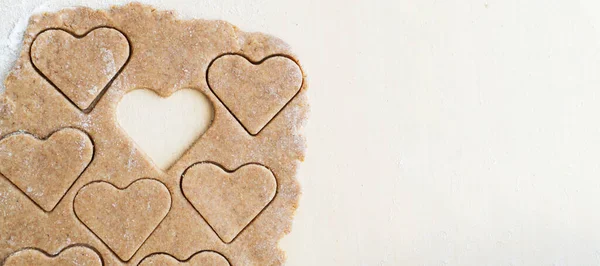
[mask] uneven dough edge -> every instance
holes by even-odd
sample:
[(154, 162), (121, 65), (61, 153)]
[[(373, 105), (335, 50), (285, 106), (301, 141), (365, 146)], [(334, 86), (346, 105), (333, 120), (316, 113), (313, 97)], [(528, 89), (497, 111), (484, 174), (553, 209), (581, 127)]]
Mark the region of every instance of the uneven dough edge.
[[(303, 70), (304, 81), (299, 93), (292, 101), (303, 109), (298, 115), (294, 130), (301, 142), (305, 142), (302, 128), (308, 116), (309, 108), (306, 96), (307, 83), (305, 74), (301, 64), (290, 50), (289, 46), (280, 40), (268, 35), (260, 33), (247, 33), (224, 21), (211, 21), (199, 19), (189, 20), (178, 20), (173, 11), (157, 11), (153, 7), (136, 3), (123, 6), (114, 6), (107, 10), (96, 10), (84, 7), (69, 9), (53, 13), (36, 14), (31, 17), (24, 38), (19, 59), (11, 70), (5, 81), (7, 90), (1, 97), (5, 97), (16, 89), (10, 85), (17, 79), (23, 68), (31, 68), (31, 62), (29, 58), (29, 48), (40, 30), (44, 28), (44, 23), (56, 22), (65, 13), (81, 13), (90, 15), (88, 21), (82, 25), (76, 25), (63, 22), (61, 28), (71, 31), (77, 34), (83, 34), (96, 22), (104, 20), (110, 23), (114, 14), (126, 9), (136, 9), (146, 12), (154, 13), (162, 19), (166, 20), (196, 22), (210, 22), (219, 23), (229, 28), (236, 37), (238, 48), (237, 53), (243, 54), (253, 61), (258, 61), (271, 54), (285, 54), (291, 57)], [(293, 213), (298, 206), (301, 193), (297, 175), (299, 162), (304, 159), (305, 149), (303, 148), (292, 162), (294, 164), (285, 174), (291, 177), (286, 179), (285, 189), (288, 196), (283, 207), (288, 208)], [(6, 135), (11, 128), (17, 128), (19, 124), (18, 120), (24, 117), (18, 116), (14, 121), (10, 114), (6, 119), (4, 124), (13, 124), (6, 126), (0, 125), (0, 135)], [(277, 236), (277, 242), (291, 231), (293, 214), (283, 227), (282, 231)], [(284, 259), (283, 251), (277, 246), (279, 253), (273, 263), (282, 263)], [(10, 254), (8, 250), (0, 249), (0, 261)], [(55, 125), (47, 125), (38, 128), (39, 132), (44, 132)], [(57, 250), (65, 247), (65, 244), (58, 244), (52, 249)], [(135, 254), (136, 262), (141, 260), (140, 254)], [(100, 245), (99, 249), (107, 249)], [(181, 172), (181, 167), (175, 170)], [(10, 101), (15, 101), (11, 98), (6, 99)], [(108, 253), (102, 252), (104, 257)], [(139, 176), (135, 178), (143, 178)], [(69, 194), (73, 194), (72, 190)]]

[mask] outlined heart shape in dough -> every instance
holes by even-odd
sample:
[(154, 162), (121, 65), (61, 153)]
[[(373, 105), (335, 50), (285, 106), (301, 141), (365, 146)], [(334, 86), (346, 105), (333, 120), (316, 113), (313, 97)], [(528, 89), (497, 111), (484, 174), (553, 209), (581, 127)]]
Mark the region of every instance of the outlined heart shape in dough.
[(74, 200), (74, 211), (79, 220), (98, 237), (120, 258), (124, 261), (129, 260), (164, 219), (171, 208), (171, 199), (170, 192), (164, 184), (154, 179), (140, 179), (123, 188), (118, 188), (107, 182), (99, 181), (88, 184), (79, 190)]
[(42, 265), (45, 266), (102, 266), (103, 264), (101, 258), (95, 250), (84, 246), (74, 245), (75, 246), (70, 246), (64, 249), (55, 255), (50, 255), (38, 249), (26, 249), (18, 251), (10, 255), (4, 262), (4, 266)]
[(193, 165), (184, 172), (181, 183), (183, 194), (217, 234), (223, 242), (230, 243), (251, 223), (274, 198), (277, 190), (277, 181), (270, 169), (258, 164), (246, 164), (232, 171), (228, 171), (213, 163), (205, 162)]
[(303, 73), (297, 63), (287, 57), (279, 55), (268, 57), (257, 63), (252, 62), (242, 56), (233, 54), (226, 54), (214, 60), (209, 66), (207, 76), (207, 81), (211, 90), (251, 135), (257, 135), (291, 100), (299, 91), (303, 83)]
[(212, 123), (214, 116), (214, 111), (212, 103), (203, 93), (193, 89), (180, 89), (168, 97), (164, 98), (147, 89), (137, 89), (124, 95), (117, 108), (117, 119), (121, 127), (159, 168), (167, 170), (206, 132)]
[(87, 134), (77, 129), (65, 128), (50, 135), (47, 139), (41, 140), (27, 133), (14, 133), (0, 140), (0, 173), (4, 176), (41, 208), (47, 212), (52, 211), (90, 163), (94, 152), (93, 144)]
[(52, 29), (44, 31), (38, 35), (32, 44), (30, 53), (32, 62), (36, 69), (72, 102), (77, 107), (85, 112), (91, 111), (95, 102), (99, 99), (112, 81), (129, 59), (130, 53), (129, 41), (120, 31), (110, 28), (96, 28), (81, 36), (76, 36), (61, 29)]
[(220, 254), (216, 252), (212, 251), (203, 251), (193, 254), (189, 259), (182, 261), (178, 260), (171, 255), (162, 253), (149, 255), (142, 260), (138, 266), (203, 266), (230, 266), (230, 264), (226, 258)]

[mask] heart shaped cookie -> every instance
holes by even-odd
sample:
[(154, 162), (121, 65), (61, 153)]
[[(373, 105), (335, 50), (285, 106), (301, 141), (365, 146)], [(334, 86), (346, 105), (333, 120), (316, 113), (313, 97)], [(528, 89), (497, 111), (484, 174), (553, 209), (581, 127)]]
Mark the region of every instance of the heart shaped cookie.
[(197, 253), (187, 260), (183, 261), (180, 261), (173, 257), (167, 254), (154, 254), (144, 258), (138, 266), (175, 266), (179, 265), (184, 266), (231, 266), (227, 259), (220, 254), (216, 252), (212, 251), (203, 251), (198, 253)]
[(0, 141), (0, 172), (34, 202), (45, 211), (52, 211), (68, 190), (89, 164), (93, 155), (93, 145), (87, 134), (77, 129), (67, 128), (54, 133), (44, 141), (26, 133), (16, 133), (8, 136)]
[(44, 31), (37, 36), (31, 47), (31, 58), (33, 65), (73, 103), (80, 109), (86, 111), (93, 108), (92, 104), (99, 98), (109, 83), (121, 69), (129, 58), (130, 53), (129, 42), (121, 32), (110, 28), (97, 28), (82, 36), (74, 36), (66, 31), (53, 29)]
[(212, 103), (203, 93), (192, 89), (183, 89), (176, 92), (167, 98), (162, 98), (150, 90), (139, 89), (126, 94), (121, 100), (117, 109), (117, 118), (121, 126), (136, 143), (154, 162), (159, 168), (166, 170), (183, 155), (186, 150), (208, 129), (212, 122), (214, 114)]
[(80, 189), (74, 200), (74, 211), (80, 221), (84, 224), (123, 260), (127, 261), (133, 256), (143, 243), (158, 226), (170, 210), (171, 202), (170, 192), (165, 185), (158, 181), (150, 179), (141, 179), (132, 183), (124, 189), (120, 189), (107, 182), (93, 182)]
[(301, 88), (303, 80), (303, 74), (299, 66), (292, 60), (283, 56), (273, 56), (255, 65), (240, 55), (224, 55), (215, 60), (208, 68), (208, 83), (210, 88), (220, 100), (233, 114), (248, 132), (252, 135), (258, 134), (283, 108), (297, 93)]
[(58, 266), (102, 266), (102, 261), (99, 255), (92, 249), (82, 246), (72, 246), (62, 250), (58, 255), (50, 256), (45, 253), (35, 249), (27, 249), (16, 252), (10, 255), (4, 262), (3, 266), (20, 266), (29, 265)]
[(183, 193), (193, 206), (202, 216), (224, 242), (231, 243), (237, 236), (274, 198), (277, 188), (277, 184), (274, 174), (264, 166), (256, 164), (246, 164), (230, 173), (219, 166), (211, 163), (199, 163), (188, 168), (183, 175), (181, 183)]

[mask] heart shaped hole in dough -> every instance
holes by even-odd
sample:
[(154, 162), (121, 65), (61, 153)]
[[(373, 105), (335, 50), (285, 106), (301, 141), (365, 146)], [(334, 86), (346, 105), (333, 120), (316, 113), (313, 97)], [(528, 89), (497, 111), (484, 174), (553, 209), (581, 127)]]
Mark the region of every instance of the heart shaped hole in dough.
[(163, 98), (151, 90), (143, 89), (137, 89), (124, 95), (117, 108), (117, 119), (122, 128), (135, 142), (154, 162), (160, 169), (167, 170), (202, 136), (212, 123), (214, 116), (214, 107), (205, 94), (193, 89), (184, 89), (177, 91), (167, 98)]

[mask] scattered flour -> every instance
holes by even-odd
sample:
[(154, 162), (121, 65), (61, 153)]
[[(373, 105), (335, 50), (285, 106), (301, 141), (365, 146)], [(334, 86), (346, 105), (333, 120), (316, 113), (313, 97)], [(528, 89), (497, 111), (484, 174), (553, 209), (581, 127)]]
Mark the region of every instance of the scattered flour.
[(116, 67), (115, 59), (113, 53), (110, 49), (102, 48), (101, 49), (101, 53), (103, 62), (106, 64), (106, 68), (104, 70), (104, 74), (108, 76), (112, 76), (116, 74), (117, 70), (117, 65)]

